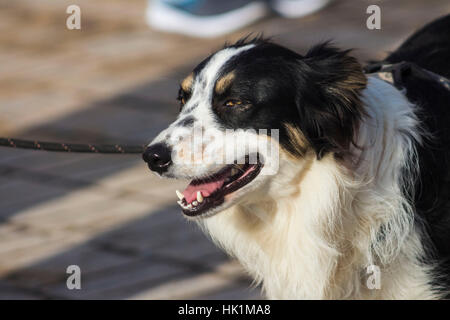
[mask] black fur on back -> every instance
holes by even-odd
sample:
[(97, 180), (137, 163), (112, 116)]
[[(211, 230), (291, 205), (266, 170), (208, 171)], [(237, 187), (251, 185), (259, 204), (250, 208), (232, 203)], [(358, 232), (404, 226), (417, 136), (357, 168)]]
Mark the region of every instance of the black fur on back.
[[(429, 236), (427, 255), (424, 259), (424, 263), (436, 263), (440, 265), (438, 273), (434, 275), (434, 285), (449, 293), (450, 287), (450, 91), (428, 77), (421, 68), (425, 69), (446, 77), (450, 77), (450, 15), (447, 15), (425, 26), (410, 37), (394, 52), (387, 57), (384, 62), (389, 63), (409, 62), (414, 65), (402, 74), (401, 84), (406, 90), (406, 95), (409, 100), (419, 106), (419, 118), (425, 131), (431, 134), (422, 145), (417, 146), (420, 176), (417, 182), (414, 198), (417, 215), (417, 220), (423, 222), (422, 228), (425, 230), (424, 243)], [(420, 67), (416, 68), (414, 64)]]
[(412, 62), (423, 68), (446, 77), (450, 78), (450, 15), (447, 15), (430, 23), (419, 30), (411, 36), (394, 52), (389, 55), (385, 60), (390, 63), (396, 63), (404, 61)]

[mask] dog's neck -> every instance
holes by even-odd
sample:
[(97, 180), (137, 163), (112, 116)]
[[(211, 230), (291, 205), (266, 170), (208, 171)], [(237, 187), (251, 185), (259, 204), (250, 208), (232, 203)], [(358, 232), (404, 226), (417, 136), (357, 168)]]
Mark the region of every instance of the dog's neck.
[[(366, 298), (434, 298), (429, 286), (425, 268), (418, 261), (422, 252), (418, 231), (414, 227), (410, 205), (403, 195), (400, 185), (405, 169), (414, 153), (414, 140), (404, 132), (418, 132), (412, 128), (417, 125), (412, 107), (399, 91), (379, 80), (370, 79), (362, 98), (369, 114), (359, 129), (357, 144), (363, 148), (356, 150), (358, 161), (352, 165), (339, 162), (330, 154), (318, 161), (313, 154), (308, 154), (301, 160), (285, 157), (280, 160), (280, 170), (260, 192), (253, 193), (251, 198), (259, 200), (251, 203), (243, 203), (202, 221), (202, 225), (217, 243), (241, 262), (271, 298), (311, 299)], [(368, 267), (374, 265), (381, 270), (379, 288), (366, 285), (372, 275)], [(400, 291), (405, 296), (397, 296)]]

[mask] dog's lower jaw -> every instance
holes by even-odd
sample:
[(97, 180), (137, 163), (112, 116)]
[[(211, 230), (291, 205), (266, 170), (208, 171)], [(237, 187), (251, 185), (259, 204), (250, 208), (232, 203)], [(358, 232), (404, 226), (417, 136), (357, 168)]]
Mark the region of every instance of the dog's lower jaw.
[[(361, 168), (362, 172), (360, 179), (347, 167), (340, 164), (331, 154), (321, 160), (311, 159), (311, 164), (302, 166), (305, 170), (286, 172), (295, 168), (292, 164), (280, 163), (280, 171), (274, 179), (290, 177), (290, 188), (299, 190), (280, 197), (273, 188), (267, 193), (254, 195), (264, 202), (234, 206), (199, 223), (218, 245), (237, 258), (253, 277), (257, 283), (261, 283), (267, 297), (274, 299), (433, 299), (441, 296), (431, 288), (429, 273), (433, 266), (421, 264), (423, 249), (419, 231), (414, 227), (411, 214), (395, 178), (385, 176), (399, 174), (409, 155), (408, 150), (414, 144), (401, 134), (412, 129), (407, 127), (395, 128), (396, 124), (414, 126), (411, 106), (400, 93), (380, 82), (369, 81), (369, 86), (364, 93), (369, 112), (380, 121), (380, 126), (362, 123), (364, 141), (360, 145), (369, 146), (368, 141), (387, 144), (385, 136), (394, 137), (388, 141), (390, 145), (374, 145), (364, 151), (362, 163), (370, 165)], [(380, 109), (383, 103), (391, 114), (403, 117), (411, 113), (411, 122), (387, 118)], [(390, 232), (380, 239), (379, 233), (382, 227)], [(374, 265), (379, 268), (380, 273), (376, 274), (367, 267)], [(371, 279), (378, 281), (379, 287), (368, 284)], [(382, 172), (371, 171), (380, 169), (378, 162), (383, 163)], [(389, 105), (389, 101), (395, 101), (396, 105)]]

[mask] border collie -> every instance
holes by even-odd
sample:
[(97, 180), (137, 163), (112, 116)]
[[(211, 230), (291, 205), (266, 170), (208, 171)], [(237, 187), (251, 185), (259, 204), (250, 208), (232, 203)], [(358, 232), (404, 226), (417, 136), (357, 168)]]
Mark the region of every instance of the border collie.
[[(193, 220), (221, 247), (239, 260), (270, 299), (437, 299), (450, 298), (450, 95), (447, 89), (419, 75), (404, 77), (401, 89), (364, 72), (359, 62), (350, 55), (350, 50), (340, 50), (328, 43), (316, 45), (303, 56), (260, 37), (253, 39), (247, 38), (225, 47), (205, 59), (181, 83), (179, 91), (180, 112), (176, 120), (150, 143), (143, 156), (150, 168), (162, 177), (192, 180), (184, 192), (176, 191), (183, 214)], [(450, 77), (450, 16), (446, 16), (419, 30), (381, 63), (391, 64), (404, 61), (445, 77)], [(254, 153), (248, 151), (250, 145), (264, 141), (276, 146), (276, 152), (259, 149)], [(191, 139), (206, 132), (210, 132), (195, 143)]]

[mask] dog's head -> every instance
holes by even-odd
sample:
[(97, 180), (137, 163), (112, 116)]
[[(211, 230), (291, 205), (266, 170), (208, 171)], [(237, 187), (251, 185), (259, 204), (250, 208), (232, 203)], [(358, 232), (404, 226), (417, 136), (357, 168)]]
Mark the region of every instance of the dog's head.
[(348, 55), (348, 51), (341, 51), (326, 44), (316, 46), (303, 56), (262, 38), (241, 40), (218, 51), (201, 62), (181, 83), (179, 91), (180, 112), (176, 120), (150, 143), (143, 156), (151, 169), (163, 177), (193, 179), (183, 193), (177, 191), (183, 212), (189, 216), (207, 216), (221, 211), (239, 202), (250, 201), (252, 193), (277, 177), (280, 156), (298, 160), (299, 167), (304, 156), (313, 154), (317, 161), (330, 152), (338, 159), (344, 158), (349, 151), (361, 117), (364, 112), (359, 98), (360, 92), (366, 85), (366, 79), (358, 62)]

